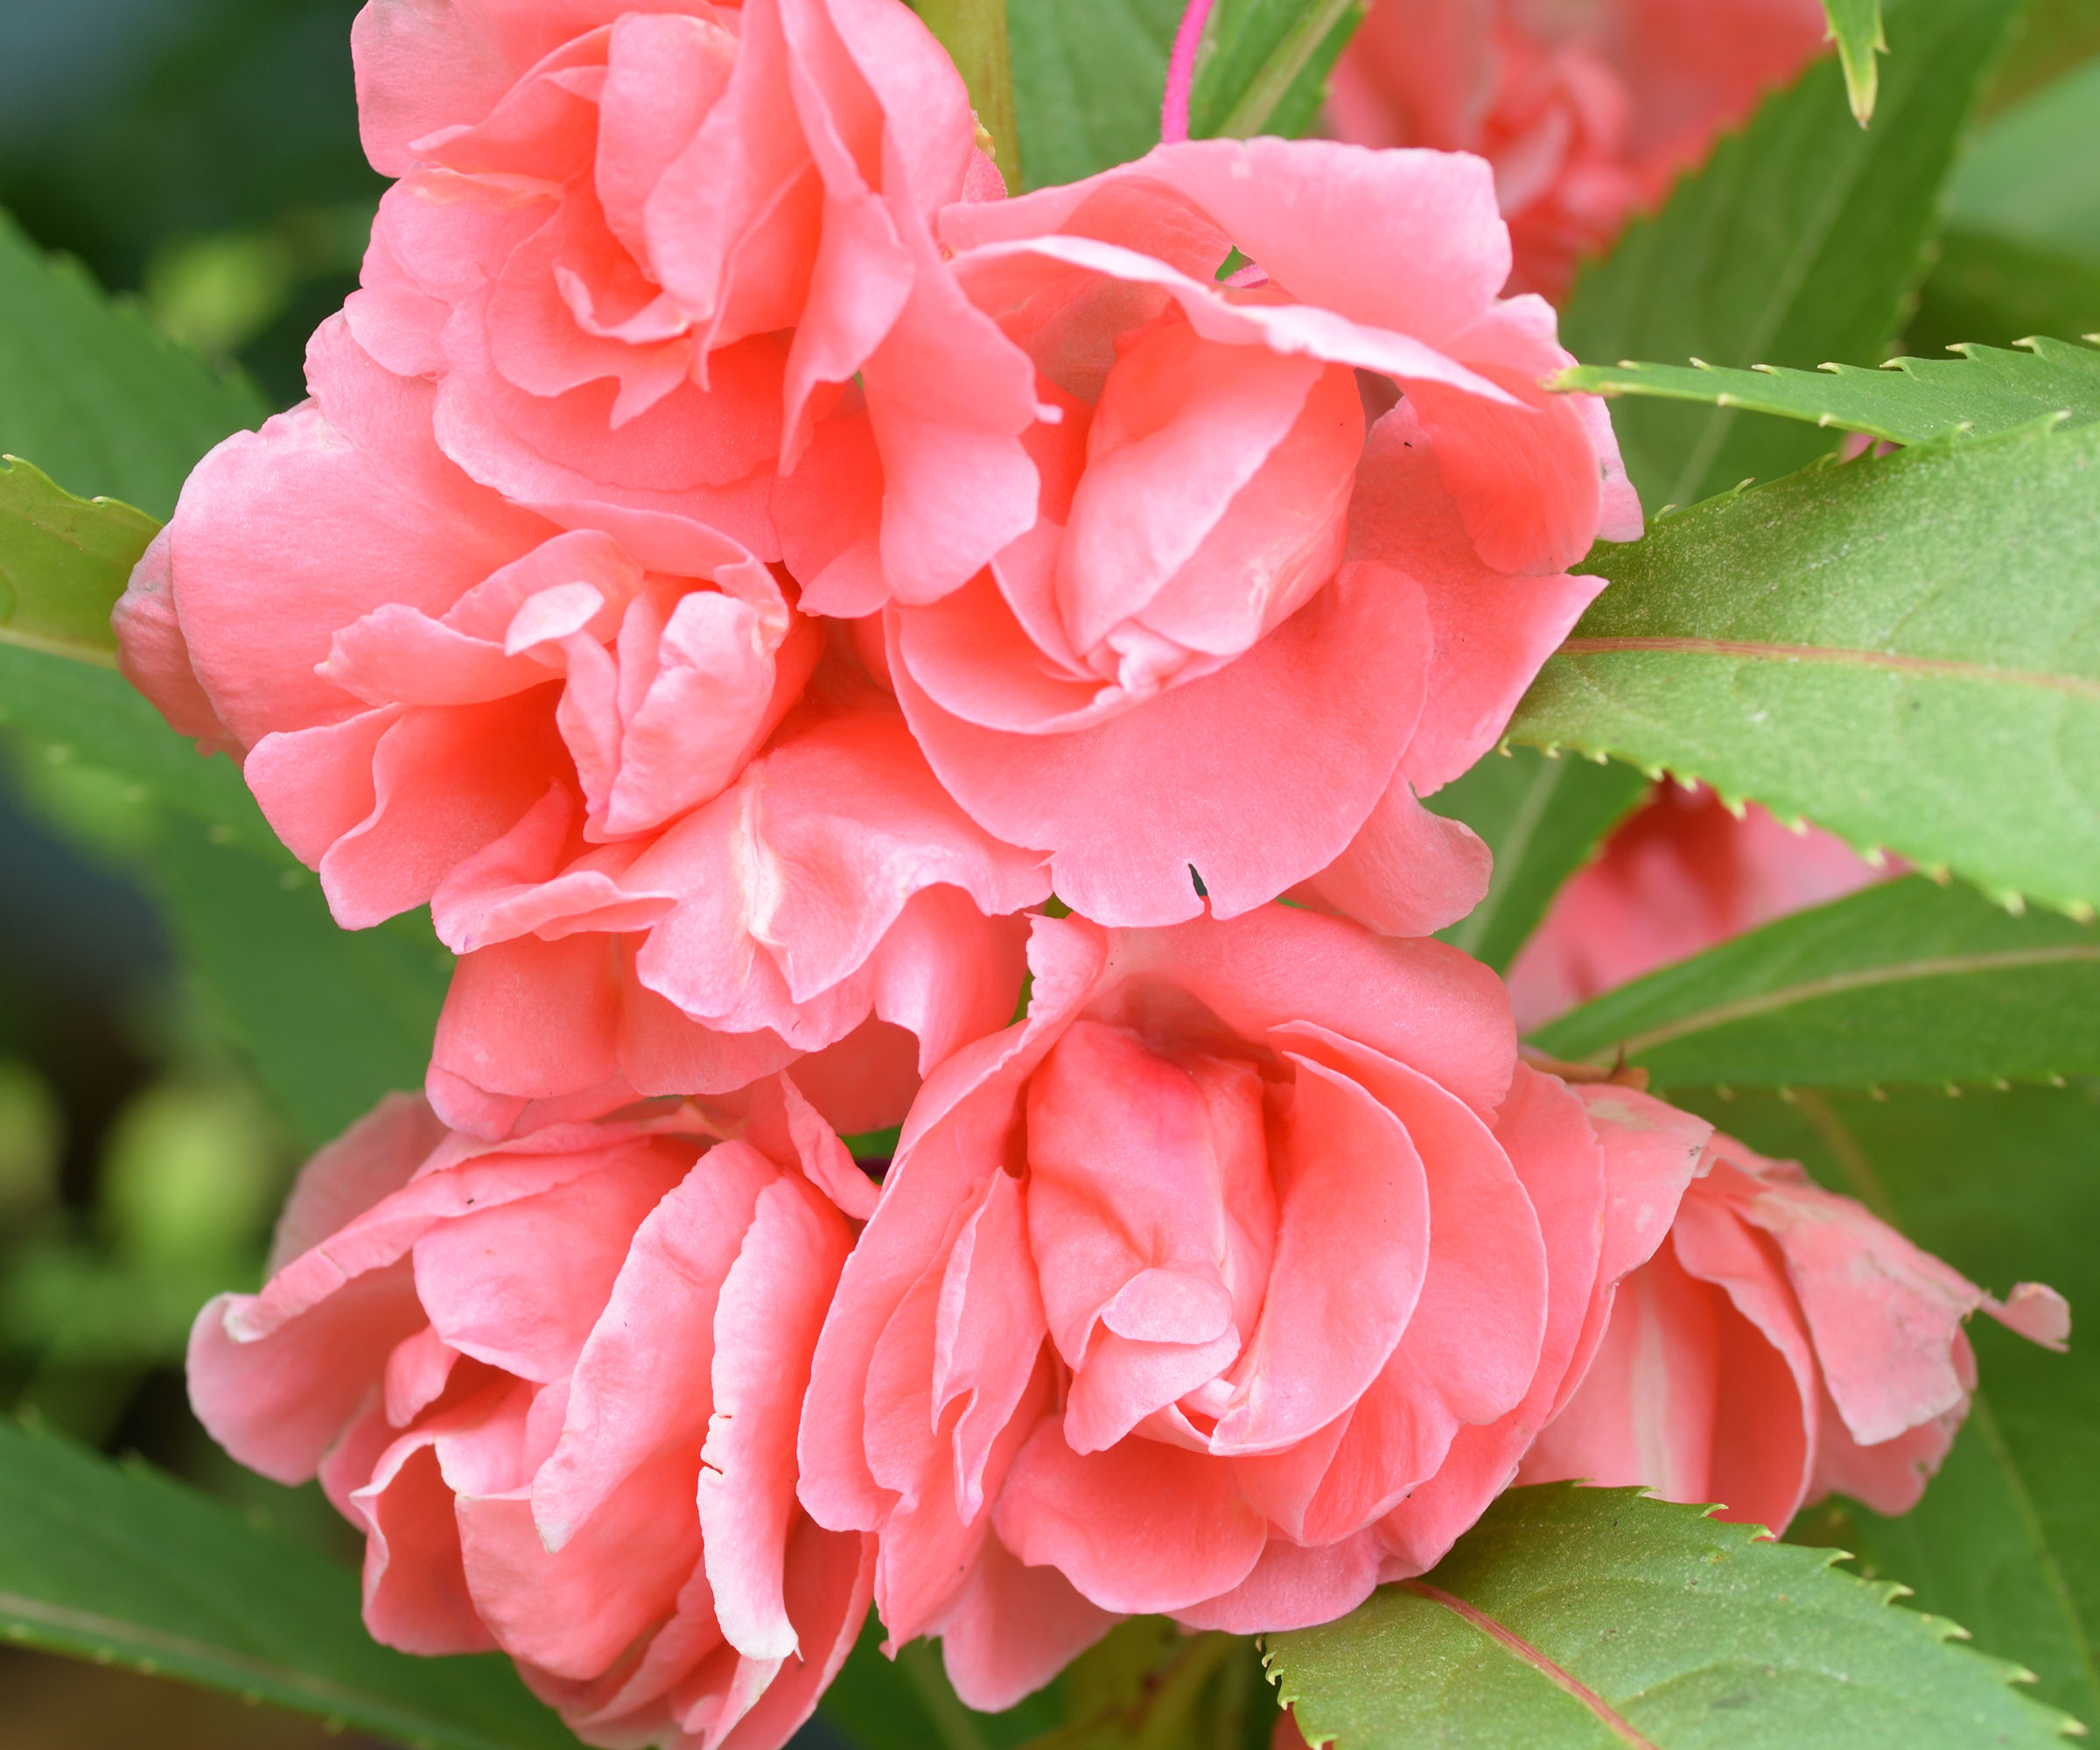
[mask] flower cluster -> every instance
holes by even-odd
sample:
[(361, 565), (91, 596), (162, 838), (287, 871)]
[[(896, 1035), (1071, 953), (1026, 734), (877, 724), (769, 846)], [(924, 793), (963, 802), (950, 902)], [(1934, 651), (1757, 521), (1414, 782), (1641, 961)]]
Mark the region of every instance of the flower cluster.
[[(311, 343), (308, 401), (206, 458), (116, 612), (125, 669), (178, 727), (237, 759), (262, 808), (352, 929), (425, 904), (458, 964), (421, 1099), (396, 1096), (307, 1168), (262, 1290), (205, 1309), (190, 1358), (199, 1415), (236, 1457), (285, 1481), (315, 1475), (367, 1538), (366, 1620), (381, 1640), (421, 1653), (500, 1648), (590, 1742), (772, 1750), (806, 1718), (876, 1604), (892, 1643), (934, 1634), (966, 1701), (1004, 1707), (1130, 1613), (1249, 1633), (1329, 1620), (1386, 1579), (1424, 1572), (1516, 1477), (1632, 1479), (1774, 1523), (1827, 1488), (1900, 1505), (1944, 1449), (1972, 1378), (1960, 1320), (1979, 1307), (2055, 1341), (2062, 1303), (2033, 1287), (1997, 1303), (1872, 1220), (1642, 1092), (1525, 1063), (1502, 982), (1432, 935), (1485, 892), (1487, 848), (1421, 802), (1494, 746), (1528, 682), (1603, 584), (1569, 567), (1642, 524), (1601, 402), (1541, 387), (1568, 361), (1544, 299), (1516, 296), (1494, 167), (1463, 153), (1312, 141), (1180, 142), (1080, 184), (1008, 197), (949, 58), (902, 0), (368, 0), (354, 36), (367, 151), (389, 176), (359, 290)], [(902, 1124), (879, 1176), (840, 1138)]]

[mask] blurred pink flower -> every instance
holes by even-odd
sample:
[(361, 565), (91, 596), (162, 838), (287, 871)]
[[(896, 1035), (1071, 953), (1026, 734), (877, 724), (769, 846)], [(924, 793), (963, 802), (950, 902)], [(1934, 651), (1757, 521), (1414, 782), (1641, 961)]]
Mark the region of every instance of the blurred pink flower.
[(282, 1222), (262, 1293), (220, 1296), (199, 1314), (189, 1354), (191, 1398), (204, 1425), (241, 1461), (286, 1484), (318, 1475), (331, 1502), (365, 1534), (364, 1617), (381, 1642), (422, 1655), (501, 1649), (586, 1742), (679, 1750), (774, 1750), (799, 1726), (852, 1647), (869, 1603), (872, 1541), (814, 1525), (794, 1502), (794, 1440), (811, 1349), (841, 1265), (876, 1193), (785, 1080), (757, 1090), (747, 1135), (729, 1140), (651, 1133), (633, 1125), (564, 1126), (493, 1148), (445, 1131), (422, 1101), (395, 1095), (305, 1168)]
[(1822, 48), (1827, 30), (1821, 0), (1378, 0), (1334, 71), (1327, 117), (1337, 136), (1372, 146), (1416, 145), (1480, 153), (1494, 166), (1496, 192), (1511, 230), (1516, 262), (1510, 289), (1563, 298), (1580, 258), (1606, 252), (1630, 216), (1659, 205), (1676, 176), (1705, 159), (1718, 135), (1743, 122), (1767, 90), (1791, 80)]
[[(953, 278), (998, 330), (898, 327), (891, 346), (909, 374), (866, 373), (864, 400), (843, 402), (778, 499), (785, 550), (811, 612), (857, 616), (886, 608), (890, 677), (934, 771), (973, 818), (1004, 840), (1049, 851), (1059, 895), (1084, 914), (1116, 925), (1169, 924), (1200, 911), (1193, 864), (1218, 916), (1231, 916), (1319, 877), (1308, 896), (1396, 934), (1430, 931), (1470, 909), (1488, 873), (1478, 841), (1417, 803), (1490, 746), (1527, 682), (1601, 584), (1564, 575), (1599, 536), (1633, 538), (1642, 525), (1600, 401), (1544, 393), (1539, 380), (1569, 362), (1542, 301), (1496, 299), (1509, 259), (1485, 166), (1459, 156), (1268, 140), (1178, 144), (1073, 186), (945, 210)], [(918, 524), (897, 514), (900, 490), (940, 513)], [(1236, 247), (1250, 265), (1219, 278)]]
[(876, 1599), (892, 1643), (938, 1633), (958, 1692), (975, 1707), (1001, 1708), (1042, 1683), (1122, 1614), (1166, 1612), (1189, 1626), (1250, 1633), (1326, 1620), (1355, 1606), (1378, 1581), (1428, 1569), (1510, 1480), (1524, 1448), (1572, 1390), (1606, 1326), (1614, 1283), (1660, 1243), (1710, 1127), (1628, 1089), (1585, 1096), (1518, 1062), (1506, 998), (1488, 970), (1435, 942), (1394, 940), (1303, 911), (1272, 906), (1235, 920), (1118, 933), (1074, 919), (1034, 925), (1032, 1004), (1025, 1024), (962, 1051), (928, 1080), (819, 1340), (800, 1440), (802, 1501), (820, 1523), (878, 1535)]
[(1509, 969), (1508, 979), (1519, 1027), (1526, 1032), (1612, 988), (1796, 911), (1830, 901), (1900, 871), (1900, 863), (1870, 864), (1834, 835), (1810, 826), (1797, 835), (1754, 802), (1736, 815), (1706, 787), (1664, 783), (1609, 836), (1600, 856), (1568, 879)]
[(1799, 1507), (1838, 1490), (1886, 1515), (1914, 1507), (1965, 1417), (1976, 1370), (1963, 1322), (1979, 1308), (2033, 1340), (2062, 1348), (2069, 1329), (2062, 1298), (2040, 1284), (2019, 1284), (2002, 1303), (1915, 1247), (1853, 1200), (1815, 1187), (1793, 1163), (1769, 1161), (1728, 1138), (1714, 1137), (1662, 1249), (1624, 1281), (1588, 1377), (1525, 1459), (1522, 1481), (1582, 1478), (1605, 1485), (1642, 1483), (1673, 1501), (1725, 1503), (1723, 1516), (1783, 1530)]

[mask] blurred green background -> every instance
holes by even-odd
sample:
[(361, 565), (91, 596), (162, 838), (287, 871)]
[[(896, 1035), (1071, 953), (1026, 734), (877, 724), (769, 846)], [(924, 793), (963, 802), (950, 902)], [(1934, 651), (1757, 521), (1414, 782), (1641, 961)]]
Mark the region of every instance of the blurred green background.
[[(0, 731), (0, 1403), (112, 1451), (134, 1450), (353, 1562), (357, 1542), (312, 1491), (284, 1491), (252, 1478), (220, 1455), (187, 1415), (178, 1365), (191, 1316), (211, 1292), (255, 1285), (270, 1220), (314, 1127), (263, 1092), (235, 1026), (184, 971), (182, 955), (152, 900), (155, 822), (108, 775), (46, 757)], [(42, 247), (74, 256), (102, 285), (136, 300), (153, 324), (285, 405), (299, 397), (304, 337), (350, 290), (381, 185), (358, 150), (347, 44), (355, 0), (0, 0), (0, 202)], [(1922, 286), (1906, 350), (2100, 331), (2100, 164), (2068, 145), (2100, 106), (2100, 0), (2039, 0), (1991, 99), (1993, 118), (1956, 183), (1941, 256)], [(274, 1750), (324, 1742), (321, 1726), (177, 1686), (18, 1652), (0, 1651), (0, 1750), (93, 1750), (131, 1745)]]

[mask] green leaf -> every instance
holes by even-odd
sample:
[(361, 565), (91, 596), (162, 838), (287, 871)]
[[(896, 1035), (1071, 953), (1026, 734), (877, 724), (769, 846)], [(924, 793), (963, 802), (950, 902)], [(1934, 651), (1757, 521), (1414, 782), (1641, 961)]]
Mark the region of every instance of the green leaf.
[(2035, 335), (2090, 337), (2100, 331), (2100, 263), (1978, 231), (1951, 230), (1941, 239), (1941, 252), (1921, 291), (1919, 305), (1905, 333), (1904, 347), (1929, 356), (1968, 341), (2002, 346)]
[(1948, 194), (1954, 224), (2073, 255), (2100, 266), (2100, 178), (2094, 174), (2093, 153), (2100, 143), (2100, 60), (2067, 74), (1994, 119), (1980, 134), (1951, 180)]
[(373, 1643), (360, 1621), (358, 1579), (297, 1543), (140, 1464), (119, 1466), (61, 1438), (0, 1421), (0, 1621), (10, 1642), (178, 1677), (318, 1716), (397, 1743), (451, 1750), (573, 1750), (577, 1740), (526, 1691), (508, 1662), (496, 1656), (434, 1660), (410, 1657)]
[(1852, 110), (1863, 129), (1869, 122), (1875, 108), (1878, 81), (1877, 53), (1888, 51), (1882, 23), (1880, 0), (1824, 0), (1824, 8), (1831, 36), (1836, 39)]
[[(1006, 0), (1021, 158), (1028, 188), (1074, 181), (1142, 156), (1158, 142), (1166, 66), (1186, 0)], [(1315, 122), (1333, 64), (1361, 20), (1365, 0), (1220, 0), (1208, 21), (1190, 103), (1193, 136), (1299, 135)]]
[(1191, 133), (1193, 137), (1250, 137), (1265, 133), (1295, 138), (1312, 124), (1325, 100), (1326, 81), (1332, 67), (1364, 16), (1366, 0), (1219, 0), (1207, 24), (1206, 42), (1191, 97)]
[(108, 617), (135, 565), (160, 525), (128, 505), (109, 499), (81, 500), (56, 486), (41, 471), (18, 458), (0, 456), (0, 640), (81, 660), (113, 664), (116, 645)]
[(1890, 1605), (1898, 1586), (1866, 1581), (1833, 1568), (1836, 1552), (1758, 1541), (1756, 1531), (1631, 1492), (1550, 1484), (1508, 1491), (1426, 1579), (1382, 1588), (1353, 1614), (1328, 1626), (1271, 1636), (1270, 1662), (1309, 1742), (1333, 1741), (1340, 1750), (1395, 1750), (1432, 1743), (1446, 1750), (1624, 1750), (1629, 1745), (1656, 1750), (1849, 1750), (1899, 1744), (1908, 1750), (2054, 1745), (2076, 1726), (2012, 1688), (2019, 1670), (1950, 1642), (1961, 1632), (1953, 1623)]
[(0, 452), (27, 457), (72, 493), (112, 496), (158, 517), (171, 515), (180, 485), (196, 459), (230, 431), (259, 424), (270, 410), (246, 379), (221, 377), (194, 355), (158, 335), (134, 306), (108, 301), (76, 263), (46, 257), (0, 212)]
[(1182, 0), (1008, 0), (1008, 17), (1022, 164), (1029, 188), (1075, 181), (1139, 157), (1158, 143), (1167, 60), (1183, 9)]
[[(1885, 73), (1873, 128), (1862, 133), (1847, 110), (1836, 62), (1819, 60), (1789, 89), (1768, 99), (1743, 133), (1722, 140), (1702, 171), (1681, 182), (1660, 214), (1629, 226), (1611, 257), (1579, 275), (1560, 327), (1563, 341), (1584, 362), (1695, 358), (1742, 368), (1760, 361), (1810, 368), (1830, 359), (1876, 360), (1897, 331), (1905, 294), (1920, 271), (1953, 152), (2012, 10), (2006, 0), (1903, 0), (1888, 10), (1894, 50)], [(1614, 419), (1631, 475), (1648, 506), (1690, 503), (1750, 477), (1770, 479), (1792, 471), (1830, 446), (1820, 432), (1768, 421), (1742, 422), (1733, 409), (1704, 410), (1656, 402), (1620, 405)]]
[(126, 800), (147, 819), (138, 877), (163, 902), (172, 931), (209, 1004), (304, 1142), (315, 1145), (339, 1132), (388, 1089), (419, 1087), (452, 964), (421, 913), (353, 934), (335, 926), (316, 880), (275, 838), (234, 767), (223, 757), (201, 758), (115, 672), (0, 645), (0, 719), (38, 759), (114, 774)]
[(1727, 798), (1754, 797), (1784, 818), (1808, 817), (1864, 849), (1888, 847), (1925, 868), (1949, 867), (2001, 897), (2024, 895), (2083, 915), (2100, 895), (2100, 425), (1920, 446), (1876, 459), (1821, 468), (1662, 519), (1640, 543), (1599, 551), (1591, 563), (1614, 578), (1518, 707), (1509, 737), (1528, 745), (1571, 746), (1709, 782)]
[(1438, 933), (1440, 938), (1503, 972), (1538, 923), (1563, 882), (1593, 855), (1603, 838), (1641, 800), (1650, 782), (1643, 774), (1624, 764), (1549, 757), (1534, 748), (1508, 748), (1506, 756), (1484, 758), (1461, 777), (1425, 800), (1434, 812), (1467, 823), (1489, 845), (1494, 858), (1491, 886), (1480, 904), (1463, 920)]
[(186, 822), (173, 822), (162, 832), (142, 876), (164, 900), (178, 947), (198, 976), (214, 1012), (304, 1143), (315, 1146), (341, 1132), (388, 1090), (420, 1088), (454, 962), (420, 910), (360, 932), (344, 931), (334, 923), (314, 876), (293, 864), (215, 840)]
[(1578, 366), (1556, 380), (1555, 387), (1617, 396), (1650, 396), (1763, 412), (1911, 445), (1941, 437), (1997, 435), (2056, 416), (2073, 426), (2100, 419), (2100, 350), (2058, 340), (2039, 338), (2023, 353), (1964, 345), (1963, 360), (1901, 358), (1878, 370), (1827, 363), (1812, 373), (1760, 365), (1746, 370), (1628, 362), (1614, 367)]
[(2100, 928), (2046, 913), (2013, 917), (1964, 886), (1942, 887), (1912, 876), (1781, 920), (1607, 992), (1536, 1032), (1534, 1043), (1556, 1057), (1607, 1065), (1623, 1053), (1662, 1087), (1832, 1087), (2030, 1081), (2100, 1073)]
[[(2038, 1697), (2092, 1722), (2100, 1718), (2100, 1348), (2076, 1337), (2068, 1354), (2051, 1354), (1978, 1319), (1969, 1332), (1978, 1355), (1980, 1389), (1953, 1450), (1918, 1508), (1893, 1520), (1844, 1502), (1802, 1516), (1788, 1536), (1855, 1550), (1867, 1572), (1898, 1576), (1916, 1588), (1918, 1606), (1964, 1622), (1984, 1650), (2019, 1659), (2039, 1673)], [(1684, 1102), (1768, 1155), (1802, 1160), (1825, 1186), (1856, 1196), (1974, 1280), (2001, 1293), (2020, 1280), (2044, 1280), (2068, 1296), (2082, 1318), (2100, 1304), (2100, 1254), (2091, 1242), (2100, 1204), (2100, 1087), (2086, 1082), (2066, 1088), (1972, 1092), (1956, 1101), (1931, 1092), (1897, 1090), (1884, 1099), (1844, 1092), (1686, 1098)]]

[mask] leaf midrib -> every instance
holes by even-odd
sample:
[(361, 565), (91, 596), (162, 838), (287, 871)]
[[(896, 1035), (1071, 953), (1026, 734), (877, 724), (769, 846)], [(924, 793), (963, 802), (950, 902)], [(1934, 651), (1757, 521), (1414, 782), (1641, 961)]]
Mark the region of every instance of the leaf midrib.
[(1983, 954), (1930, 957), (1836, 973), (1712, 1006), (1589, 1054), (1586, 1062), (1606, 1063), (1620, 1050), (1631, 1060), (1662, 1045), (1736, 1022), (1852, 991), (1888, 984), (2060, 963), (2100, 962), (2100, 943), (2075, 943)]
[(1566, 639), (1555, 654), (1570, 656), (1617, 654), (1670, 654), (1788, 663), (1810, 662), (1870, 668), (1924, 677), (1958, 680), (2056, 691), (2100, 703), (2100, 679), (2010, 668), (1952, 659), (1916, 656), (1850, 647), (1670, 636), (1606, 636)]

